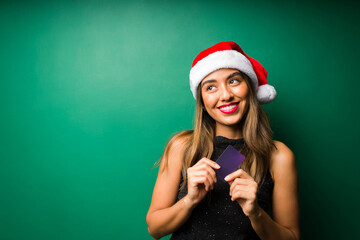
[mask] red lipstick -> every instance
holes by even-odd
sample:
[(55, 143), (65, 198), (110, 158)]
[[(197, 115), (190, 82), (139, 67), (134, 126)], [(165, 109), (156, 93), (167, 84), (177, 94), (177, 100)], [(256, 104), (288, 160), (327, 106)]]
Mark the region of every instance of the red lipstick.
[(225, 104), (218, 107), (218, 108), (221, 112), (226, 114), (230, 114), (234, 112), (238, 109), (239, 105), (239, 103), (237, 102), (232, 102), (234, 103)]

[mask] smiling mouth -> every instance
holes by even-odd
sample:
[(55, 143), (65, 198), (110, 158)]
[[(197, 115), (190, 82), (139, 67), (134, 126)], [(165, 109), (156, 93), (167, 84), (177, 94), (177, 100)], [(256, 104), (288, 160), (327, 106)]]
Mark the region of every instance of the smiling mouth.
[(236, 111), (239, 105), (239, 102), (235, 103), (232, 103), (227, 105), (223, 105), (217, 108), (220, 110), (220, 111), (227, 114), (232, 113)]

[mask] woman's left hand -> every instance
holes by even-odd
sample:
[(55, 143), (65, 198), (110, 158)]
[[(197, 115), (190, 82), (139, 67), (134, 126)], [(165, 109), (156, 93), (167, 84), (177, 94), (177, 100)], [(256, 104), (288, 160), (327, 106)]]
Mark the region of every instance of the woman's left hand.
[(258, 185), (255, 180), (242, 169), (240, 169), (225, 177), (225, 179), (230, 185), (230, 195), (232, 201), (237, 201), (241, 207), (245, 215), (249, 217), (252, 216), (257, 216), (258, 212), (259, 212), (260, 208), (257, 202), (257, 191)]

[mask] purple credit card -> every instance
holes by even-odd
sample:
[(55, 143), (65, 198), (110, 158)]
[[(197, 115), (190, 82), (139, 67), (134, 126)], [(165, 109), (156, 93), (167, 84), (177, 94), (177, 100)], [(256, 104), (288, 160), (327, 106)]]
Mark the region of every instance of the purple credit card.
[(220, 156), (216, 162), (216, 163), (220, 165), (222, 167), (219, 169), (214, 169), (217, 177), (218, 178), (224, 182), (227, 182), (223, 179), (231, 173), (237, 170), (238, 168), (244, 160), (246, 158), (240, 152), (232, 146), (230, 144)]

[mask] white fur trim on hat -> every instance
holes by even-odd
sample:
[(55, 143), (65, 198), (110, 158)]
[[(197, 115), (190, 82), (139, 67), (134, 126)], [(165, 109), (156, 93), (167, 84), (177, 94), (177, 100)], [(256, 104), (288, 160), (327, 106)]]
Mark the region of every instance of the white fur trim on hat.
[(260, 104), (265, 104), (270, 102), (275, 99), (276, 95), (277, 95), (276, 91), (274, 87), (268, 84), (264, 84), (264, 85), (259, 86), (256, 93), (257, 95), (258, 101), (259, 99)]
[(233, 50), (224, 50), (222, 51), (218, 51), (210, 54), (196, 63), (196, 64), (190, 71), (190, 87), (194, 97), (196, 100), (196, 94), (197, 88), (201, 81), (209, 74), (216, 70), (223, 68), (232, 68), (237, 69), (246, 74), (250, 78), (252, 83), (255, 90), (257, 90), (258, 86), (258, 81), (257, 77), (249, 60), (243, 55), (237, 51)]

